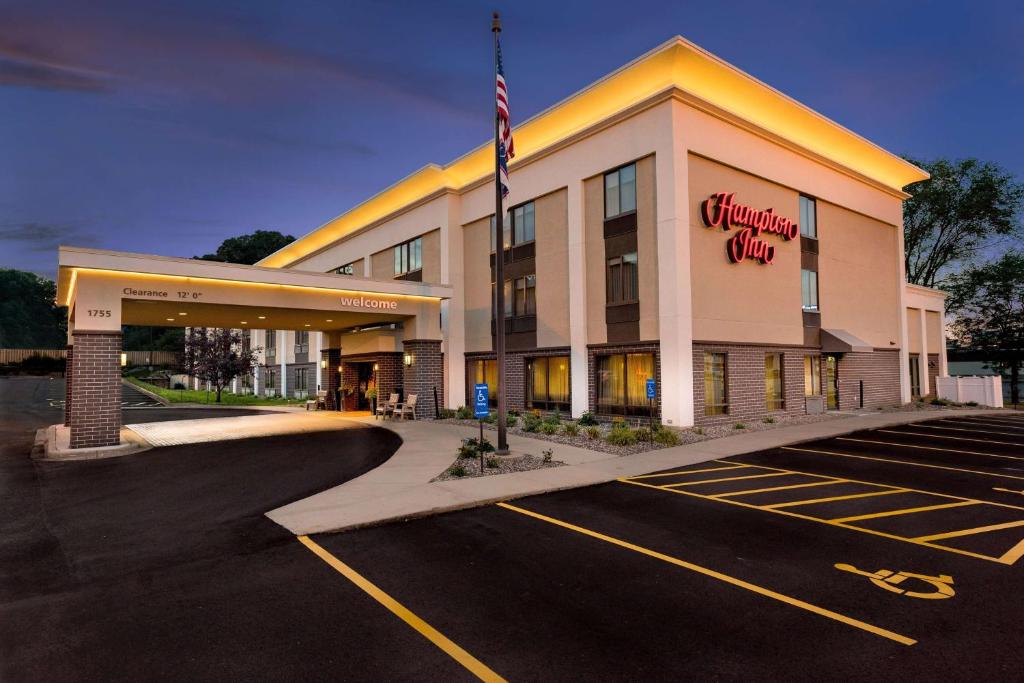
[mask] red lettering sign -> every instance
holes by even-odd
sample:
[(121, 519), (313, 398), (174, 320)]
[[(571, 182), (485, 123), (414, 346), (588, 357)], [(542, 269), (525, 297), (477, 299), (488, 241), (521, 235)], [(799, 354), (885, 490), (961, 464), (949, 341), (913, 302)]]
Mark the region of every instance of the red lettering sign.
[(731, 263), (738, 263), (746, 259), (752, 259), (764, 264), (772, 264), (775, 256), (775, 247), (761, 238), (762, 233), (775, 234), (787, 241), (794, 239), (799, 235), (799, 225), (791, 220), (774, 213), (774, 209), (758, 210), (735, 202), (735, 193), (717, 192), (701, 203), (701, 213), (705, 225), (710, 228), (721, 226), (726, 232), (734, 228), (741, 228), (739, 232), (727, 241), (727, 253)]

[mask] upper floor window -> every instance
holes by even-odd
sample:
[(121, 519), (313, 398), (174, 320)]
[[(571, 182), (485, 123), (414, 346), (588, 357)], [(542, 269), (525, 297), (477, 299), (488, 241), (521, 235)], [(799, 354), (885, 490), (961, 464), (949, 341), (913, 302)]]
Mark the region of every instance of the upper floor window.
[(611, 218), (636, 211), (636, 169), (635, 164), (631, 164), (605, 174), (604, 179), (605, 203), (605, 218)]
[(309, 345), (309, 331), (295, 331), (295, 338), (294, 349), (295, 353), (308, 353)]
[(812, 198), (801, 195), (799, 198), (799, 219), (801, 236), (810, 238), (817, 239), (816, 216), (816, 200)]
[(397, 276), (417, 271), (422, 269), (422, 238), (417, 238), (394, 247), (394, 274)]
[[(513, 246), (535, 241), (535, 203), (531, 201), (514, 208), (505, 214), (503, 221), (503, 249), (508, 249)], [(490, 247), (493, 254), (495, 250), (495, 223), (494, 216), (490, 218)]]
[(819, 311), (818, 292), (818, 272), (804, 269), (801, 272), (802, 308), (805, 311)]
[(530, 275), (514, 280), (514, 312), (515, 316), (528, 316), (536, 314), (536, 275)]
[(638, 280), (637, 253), (633, 252), (609, 259), (607, 263), (607, 304), (615, 304), (636, 303), (638, 299)]
[(251, 330), (243, 330), (241, 335), (242, 343), (242, 349), (244, 353), (248, 353), (251, 349)]
[(276, 330), (265, 330), (265, 346), (268, 353), (271, 353), (276, 350)]
[(356, 263), (352, 262), (335, 268), (332, 272), (342, 275), (356, 275)]

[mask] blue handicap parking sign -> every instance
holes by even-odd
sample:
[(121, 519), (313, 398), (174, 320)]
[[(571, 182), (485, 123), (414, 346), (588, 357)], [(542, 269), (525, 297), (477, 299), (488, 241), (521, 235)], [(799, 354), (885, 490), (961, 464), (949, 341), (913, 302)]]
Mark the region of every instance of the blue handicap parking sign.
[(475, 384), (474, 389), (474, 417), (478, 419), (489, 417), (489, 389), (487, 384)]
[(656, 397), (656, 383), (654, 379), (646, 379), (646, 398), (649, 400), (654, 400)]

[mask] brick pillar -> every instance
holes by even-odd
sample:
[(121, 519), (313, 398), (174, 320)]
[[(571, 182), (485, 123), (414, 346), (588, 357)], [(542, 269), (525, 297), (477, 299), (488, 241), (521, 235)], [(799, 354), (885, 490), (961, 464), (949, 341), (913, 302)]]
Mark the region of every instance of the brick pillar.
[(342, 389), (342, 410), (354, 409), (356, 403), (354, 392), (346, 396), (344, 391), (346, 388), (353, 392), (356, 390), (358, 383), (358, 371), (356, 363), (343, 361), (341, 363), (342, 372), (340, 373), (341, 379), (340, 381)]
[(380, 353), (375, 360), (377, 367), (375, 374), (375, 383), (378, 394), (378, 401), (387, 401), (392, 392), (402, 393), (404, 379), (403, 374), (402, 353)]
[(336, 393), (340, 386), (340, 374), (337, 369), (341, 363), (340, 359), (341, 349), (321, 349), (321, 359), (327, 361), (327, 365), (322, 374), (322, 389), (327, 391), (327, 408), (330, 410), (337, 410)]
[(67, 345), (66, 363), (64, 376), (65, 378), (65, 393), (64, 416), (64, 426), (70, 426), (71, 422), (72, 394), (72, 381), (73, 353), (74, 345)]
[(436, 387), (439, 402), (443, 394), (443, 362), (440, 340), (405, 340), (403, 344), (404, 354), (412, 354), (412, 364), (404, 366), (403, 378), (404, 390), (406, 397), (410, 394), (417, 394), (416, 418), (431, 418), (435, 417), (434, 388)]
[(86, 332), (74, 331), (74, 349), (71, 377), (73, 393), (70, 426), (70, 447), (75, 448), (111, 446), (120, 444), (121, 410), (121, 392), (120, 357), (122, 336), (120, 332)]

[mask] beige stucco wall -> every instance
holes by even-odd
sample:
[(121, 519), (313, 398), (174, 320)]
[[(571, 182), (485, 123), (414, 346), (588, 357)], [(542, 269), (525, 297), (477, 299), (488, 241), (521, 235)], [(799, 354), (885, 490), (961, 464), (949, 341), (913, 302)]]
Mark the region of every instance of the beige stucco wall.
[(821, 324), (823, 329), (844, 329), (878, 348), (897, 348), (900, 344), (901, 282), (897, 228), (819, 199), (817, 207), (819, 239), (819, 302), (821, 309)]
[(943, 343), (942, 338), (941, 320), (939, 312), (934, 311), (925, 311), (926, 319), (926, 330), (928, 351), (931, 354), (940, 352)]
[(427, 233), (422, 236), (422, 281), (437, 284), (441, 284), (441, 253), (440, 230), (434, 230)]
[(401, 342), (403, 335), (402, 329), (395, 330), (374, 330), (340, 335), (341, 352), (342, 356), (381, 352), (398, 352), (402, 350)]
[(653, 155), (637, 161), (637, 222), (639, 321), (639, 340), (657, 340), (659, 336), (658, 262), (655, 166), (655, 158)]
[(538, 348), (569, 346), (569, 295), (568, 256), (567, 190), (562, 189), (534, 200), (535, 220), (535, 256), (537, 323), (536, 337)]
[(689, 155), (689, 184), (692, 298), (694, 339), (698, 341), (718, 341), (786, 344), (803, 344), (803, 323), (801, 306), (800, 251), (799, 239), (787, 241), (776, 235), (763, 235), (761, 239), (775, 246), (775, 262), (767, 265), (749, 261), (733, 264), (728, 260), (726, 242), (736, 231), (726, 232), (721, 227), (709, 228), (702, 223), (700, 204), (716, 191), (736, 192), (735, 202), (759, 209), (773, 208), (775, 213), (797, 222), (799, 211), (798, 192), (694, 155)]
[(371, 277), (375, 279), (389, 279), (394, 277), (394, 254), (393, 245), (381, 251), (374, 253), (371, 257)]
[(463, 243), (463, 271), (465, 286), (464, 294), (465, 310), (465, 348), (467, 352), (491, 351), (490, 321), (491, 317), (491, 295), (489, 258), (490, 250), (490, 218), (486, 217), (468, 224), (462, 229)]
[(920, 353), (922, 349), (921, 336), (921, 309), (915, 308), (906, 308), (907, 337), (908, 341), (908, 352), (913, 353)]
[(603, 230), (604, 205), (603, 190), (603, 174), (587, 179), (584, 183), (584, 240), (587, 301), (587, 344), (598, 344), (607, 342), (606, 307), (606, 265)]

